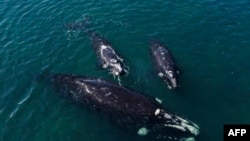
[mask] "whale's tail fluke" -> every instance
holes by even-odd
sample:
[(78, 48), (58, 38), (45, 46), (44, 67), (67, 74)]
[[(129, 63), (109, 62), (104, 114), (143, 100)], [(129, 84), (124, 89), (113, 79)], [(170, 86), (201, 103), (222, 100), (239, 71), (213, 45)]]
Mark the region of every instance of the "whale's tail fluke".
[(95, 36), (95, 32), (91, 29), (90, 25), (91, 21), (92, 18), (89, 16), (85, 16), (79, 20), (77, 20), (74, 22), (68, 23), (63, 25), (63, 28), (66, 30), (69, 37), (69, 39), (70, 39), (78, 37), (79, 34), (83, 33), (87, 33), (89, 37)]
[(91, 17), (89, 16), (85, 16), (83, 19), (79, 20), (78, 20), (75, 22), (68, 23), (63, 25), (64, 28), (69, 31), (84, 31), (89, 29), (89, 25), (91, 20)]
[(53, 79), (54, 74), (50, 72), (46, 71), (42, 71), (44, 72), (41, 72), (37, 74), (34, 76), (36, 78), (33, 78), (37, 81), (47, 81), (45, 82), (50, 81), (51, 81), (52, 77)]

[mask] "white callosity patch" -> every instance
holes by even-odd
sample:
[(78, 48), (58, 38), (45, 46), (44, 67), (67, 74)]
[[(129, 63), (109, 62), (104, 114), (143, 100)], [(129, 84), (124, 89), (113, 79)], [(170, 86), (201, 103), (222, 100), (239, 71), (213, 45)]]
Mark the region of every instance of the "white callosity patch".
[(162, 100), (156, 97), (155, 100), (160, 104), (162, 104)]
[(113, 59), (109, 60), (113, 63), (117, 63), (117, 60)]
[[(178, 119), (186, 123), (190, 123), (190, 122), (182, 118), (177, 116)], [(194, 126), (197, 128), (198, 128), (200, 127), (196, 124), (192, 122), (191, 122), (193, 125)]]
[(176, 79), (174, 78), (171, 79), (171, 80), (173, 87), (177, 87)]
[(165, 71), (166, 74), (172, 78), (173, 78), (173, 71)]
[(140, 128), (137, 132), (137, 134), (143, 136), (147, 135), (149, 131), (148, 130), (147, 128), (144, 127)]
[(156, 108), (154, 115), (155, 113), (155, 116), (159, 115), (160, 111), (159, 107), (157, 110)]
[[(174, 76), (174, 72), (170, 70), (171, 71), (165, 71), (165, 74), (171, 78), (168, 79), (172, 82), (169, 82), (173, 85), (171, 86), (172, 85), (168, 85), (169, 89), (172, 89), (173, 86), (173, 88), (177, 87), (176, 77), (175, 79)], [(167, 81), (167, 83), (168, 83), (168, 82)]]
[[(199, 129), (198, 125), (197, 125), (192, 122), (190, 122), (180, 117), (176, 116), (177, 119), (175, 121), (176, 124), (172, 125), (174, 124), (165, 124), (164, 126), (175, 128), (181, 130), (185, 132), (188, 131), (197, 136), (198, 134), (199, 136)], [(171, 118), (171, 115), (170, 115), (166, 113), (164, 115), (165, 118)], [(190, 141), (192, 141), (191, 139), (190, 137)]]
[(161, 72), (159, 73), (158, 74), (159, 77), (163, 77), (163, 73)]
[(109, 47), (110, 46), (102, 45), (101, 46), (101, 51), (103, 51), (105, 49)]
[(104, 50), (110, 48), (110, 47), (105, 45), (101, 45), (101, 46), (100, 50), (99, 50), (101, 54), (101, 58), (106, 61), (105, 62), (104, 66), (105, 68), (109, 65), (107, 60), (105, 56), (104, 55)]
[(108, 67), (108, 64), (103, 64), (103, 66), (102, 66), (104, 69)]
[(122, 72), (122, 68), (120, 64), (121, 63), (110, 63), (112, 64), (108, 64), (113, 67), (112, 72), (113, 74), (118, 75), (119, 75), (120, 72)]
[(199, 136), (199, 126), (196, 124), (192, 122), (188, 122), (188, 121), (182, 118), (178, 117), (177, 117), (180, 121), (181, 119), (181, 126), (186, 128), (187, 129), (193, 134), (197, 136), (198, 134)]
[[(114, 50), (109, 46), (103, 45), (101, 45), (100, 52), (101, 53), (101, 57), (105, 62), (102, 67), (104, 68), (108, 68), (109, 66), (113, 69), (111, 71), (113, 75), (119, 75), (120, 72), (122, 72), (122, 67), (120, 63), (118, 61), (119, 59), (122, 63), (123, 59), (119, 58), (116, 54)], [(115, 57), (115, 58), (110, 59), (110, 60), (106, 58), (103, 52), (105, 52), (103, 51), (107, 49), (108, 49), (113, 52), (111, 53), (116, 56)]]
[(123, 61), (123, 59), (118, 56), (117, 57), (122, 63)]
[(171, 115), (170, 115), (166, 113), (164, 114), (164, 118), (171, 119), (172, 118)]
[(178, 125), (175, 125), (165, 124), (165, 126), (177, 129), (181, 130), (185, 132), (187, 130), (183, 127)]
[(186, 128), (193, 134), (197, 136), (198, 134), (199, 136), (199, 130), (196, 128), (195, 128), (192, 126), (183, 122), (181, 122), (181, 125)]

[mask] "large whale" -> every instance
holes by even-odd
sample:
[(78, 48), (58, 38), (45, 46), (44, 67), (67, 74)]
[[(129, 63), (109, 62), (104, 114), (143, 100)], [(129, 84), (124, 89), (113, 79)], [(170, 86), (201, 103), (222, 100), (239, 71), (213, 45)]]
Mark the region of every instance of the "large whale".
[(199, 134), (199, 127), (194, 123), (162, 107), (162, 106), (157, 100), (153, 98), (133, 91), (126, 88), (110, 82), (97, 78), (92, 78), (69, 74), (53, 74), (51, 77), (53, 84), (67, 96), (74, 100), (75, 102), (88, 108), (108, 116), (109, 117), (118, 123), (127, 127), (133, 132), (143, 136), (147, 136), (164, 139), (182, 140), (187, 139), (190, 141), (195, 139)]
[(161, 77), (167, 84), (169, 88), (169, 89), (173, 89), (177, 88), (178, 84), (177, 83), (177, 76), (179, 72), (179, 71), (177, 68), (176, 64), (172, 55), (170, 51), (163, 45), (156, 41), (151, 41), (150, 46), (150, 51), (154, 64), (155, 67), (159, 77)]

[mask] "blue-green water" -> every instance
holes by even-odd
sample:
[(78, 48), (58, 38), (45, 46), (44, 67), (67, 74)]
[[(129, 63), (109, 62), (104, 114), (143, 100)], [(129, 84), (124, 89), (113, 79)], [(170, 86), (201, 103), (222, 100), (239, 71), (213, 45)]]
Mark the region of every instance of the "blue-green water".
[[(250, 51), (250, 2), (246, 0), (223, 0), (219, 1), (213, 0), (189, 1), (179, 0), (175, 1), (151, 0), (138, 1), (126, 0), (97, 0), (93, 1), (81, 0), (64, 1), (32, 0), (19, 1), (15, 0), (1, 0), (0, 5), (0, 118), (0, 141), (34, 141), (57, 140), (69, 141), (73, 140), (84, 141), (106, 141), (151, 140), (133, 135), (102, 118), (98, 114), (94, 114), (59, 95), (51, 86), (35, 81), (36, 74), (45, 70), (53, 72), (68, 73), (73, 73), (104, 78), (116, 82), (111, 75), (107, 75), (107, 71), (97, 68), (96, 57), (89, 39), (85, 33), (79, 33), (69, 34), (63, 27), (64, 23), (74, 22), (81, 19), (87, 15), (92, 17), (91, 27), (109, 40), (117, 51), (126, 59), (130, 67), (130, 74), (121, 80), (123, 85), (137, 91), (163, 99), (163, 105), (185, 116), (199, 124), (201, 131), (201, 135), (198, 141), (221, 141), (223, 137), (223, 123), (236, 123), (241, 124), (250, 123), (250, 67), (249, 63)], [(150, 38), (156, 38), (169, 47), (175, 57), (181, 72), (180, 81), (180, 89), (171, 92), (162, 81), (155, 75), (149, 52), (149, 42)]]

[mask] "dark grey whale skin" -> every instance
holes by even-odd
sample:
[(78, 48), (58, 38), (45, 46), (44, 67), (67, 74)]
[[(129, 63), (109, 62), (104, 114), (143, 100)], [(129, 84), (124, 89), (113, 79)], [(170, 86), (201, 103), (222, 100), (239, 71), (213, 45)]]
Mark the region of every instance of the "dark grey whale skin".
[[(177, 80), (178, 75), (179, 71), (176, 64), (174, 60), (174, 58), (170, 51), (162, 44), (155, 40), (152, 40), (150, 44), (150, 53), (152, 57), (153, 62), (159, 77), (161, 77), (167, 84), (170, 89), (175, 89), (178, 87)], [(168, 72), (170, 73), (167, 73)]]
[[(110, 42), (106, 39), (97, 33), (90, 31), (88, 31), (88, 33), (92, 41), (93, 45), (93, 46), (98, 57), (99, 61), (103, 68), (107, 69), (115, 76), (122, 76), (128, 73), (126, 69), (125, 68), (123, 60), (114, 49)], [(103, 48), (104, 47), (106, 48)]]
[(60, 90), (64, 94), (75, 102), (85, 107), (93, 110), (99, 113), (103, 113), (100, 115), (105, 115), (111, 119), (119, 123), (119, 125), (123, 125), (130, 128), (130, 131), (134, 132), (139, 134), (140, 129), (145, 128), (149, 133), (143, 134), (151, 137), (162, 138), (175, 137), (179, 139), (186, 137), (197, 137), (199, 134), (199, 127), (194, 123), (177, 115), (162, 107), (154, 98), (144, 95), (137, 93), (126, 88), (110, 82), (97, 78), (84, 77), (79, 75), (65, 74), (54, 74), (51, 76), (51, 80), (56, 88)]
[(128, 70), (125, 67), (122, 57), (120, 57), (113, 47), (109, 41), (96, 32), (95, 32), (89, 28), (89, 25), (90, 17), (84, 17), (86, 18), (81, 21), (80, 21), (73, 23), (64, 24), (64, 28), (70, 31), (83, 31), (87, 33), (91, 40), (97, 56), (98, 58), (98, 60), (103, 69), (107, 69), (109, 72), (115, 76), (122, 76), (128, 74)]

